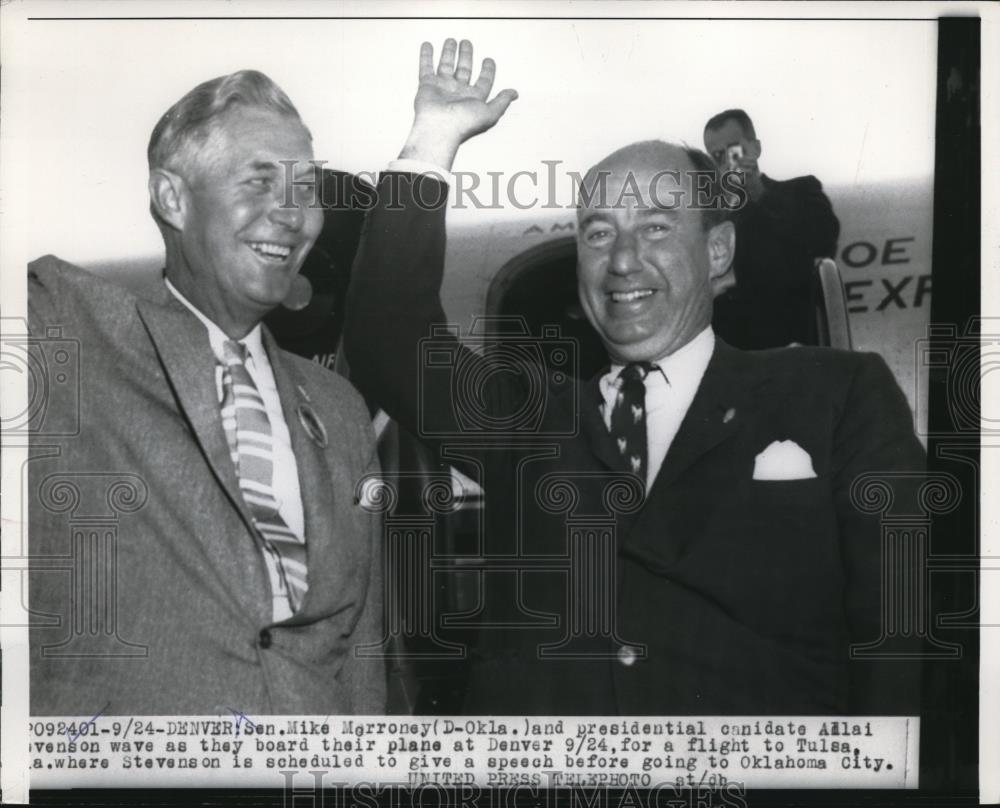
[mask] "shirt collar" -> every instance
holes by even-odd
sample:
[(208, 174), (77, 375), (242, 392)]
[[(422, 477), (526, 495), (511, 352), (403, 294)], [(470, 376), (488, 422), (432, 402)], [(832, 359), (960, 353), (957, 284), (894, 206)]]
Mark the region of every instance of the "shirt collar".
[[(224, 356), (223, 343), (230, 339), (221, 328), (190, 302), (165, 276), (164, 281), (168, 290), (203, 323), (207, 330), (212, 349), (217, 359), (221, 362)], [(254, 362), (259, 366), (265, 359), (265, 354), (262, 342), (262, 329), (259, 322), (245, 337), (237, 341), (245, 345)]]
[[(692, 340), (673, 353), (656, 361), (657, 372), (651, 372), (645, 377), (647, 415), (651, 416), (663, 410), (680, 408), (686, 412), (700, 385), (714, 351), (715, 339), (712, 327), (708, 326)], [(601, 410), (606, 426), (610, 429), (611, 414), (620, 385), (619, 375), (624, 365), (616, 364), (599, 379), (599, 388), (603, 403)]]
[[(652, 361), (667, 382), (691, 378), (700, 380), (704, 373), (714, 349), (715, 338), (713, 329), (710, 324), (693, 339), (669, 355)], [(615, 381), (625, 366), (624, 364), (613, 364), (605, 377)]]

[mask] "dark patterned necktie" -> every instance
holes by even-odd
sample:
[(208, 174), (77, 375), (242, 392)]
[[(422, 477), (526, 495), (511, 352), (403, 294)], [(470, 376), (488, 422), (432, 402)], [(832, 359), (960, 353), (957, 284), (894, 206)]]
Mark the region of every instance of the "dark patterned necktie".
[(273, 558), (292, 611), (297, 611), (307, 590), (306, 548), (303, 541), (287, 525), (280, 515), (273, 487), (274, 464), (272, 432), (265, 405), (255, 384), (246, 367), (247, 348), (239, 342), (227, 340), (224, 345), (222, 420), (238, 475), (240, 489), (252, 515), (265, 549)]
[(616, 442), (619, 456), (622, 461), (622, 468), (639, 476), (645, 483), (647, 463), (647, 444), (645, 398), (645, 377), (657, 366), (648, 362), (634, 362), (625, 366), (619, 375), (619, 386), (611, 412), (610, 425), (610, 434)]

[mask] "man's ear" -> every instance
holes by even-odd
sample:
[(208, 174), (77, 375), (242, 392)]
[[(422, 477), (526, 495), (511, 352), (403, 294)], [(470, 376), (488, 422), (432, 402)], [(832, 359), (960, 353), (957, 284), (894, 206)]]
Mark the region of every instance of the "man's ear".
[(762, 146), (760, 140), (756, 138), (750, 141), (752, 155), (755, 159), (759, 159), (761, 155), (762, 150)]
[(151, 207), (157, 216), (166, 223), (178, 230), (183, 230), (188, 209), (186, 195), (186, 188), (183, 178), (179, 175), (165, 169), (152, 169), (150, 173), (148, 183)]
[(710, 270), (709, 276), (714, 297), (719, 295), (736, 284), (735, 275), (732, 265), (735, 253), (736, 238), (735, 233), (735, 227), (732, 221), (725, 221), (709, 229), (707, 240), (707, 246)]

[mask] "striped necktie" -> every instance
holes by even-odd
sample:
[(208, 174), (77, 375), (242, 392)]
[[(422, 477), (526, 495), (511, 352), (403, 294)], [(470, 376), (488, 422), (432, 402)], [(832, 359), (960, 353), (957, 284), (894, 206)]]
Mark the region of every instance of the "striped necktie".
[(625, 366), (619, 375), (619, 386), (611, 413), (610, 424), (610, 434), (615, 440), (624, 469), (635, 474), (645, 481), (647, 461), (647, 440), (644, 381), (649, 372), (656, 366), (648, 362), (634, 362)]
[(274, 470), (271, 426), (263, 400), (246, 367), (247, 348), (241, 343), (227, 339), (224, 344), (222, 420), (238, 475), (241, 493), (250, 510), (265, 550), (272, 557), (279, 574), (278, 585), (283, 588), (292, 612), (297, 611), (307, 590), (306, 548), (303, 541), (287, 525), (280, 515), (273, 487)]

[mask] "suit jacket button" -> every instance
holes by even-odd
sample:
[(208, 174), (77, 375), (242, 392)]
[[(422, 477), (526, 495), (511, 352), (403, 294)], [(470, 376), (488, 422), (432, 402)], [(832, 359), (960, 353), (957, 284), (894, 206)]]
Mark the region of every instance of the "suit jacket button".
[(259, 632), (258, 641), (259, 647), (263, 649), (267, 649), (271, 647), (272, 643), (272, 636), (270, 630), (265, 628)]
[(628, 645), (623, 645), (618, 649), (617, 656), (619, 662), (626, 667), (632, 666), (638, 659), (638, 652), (636, 648)]

